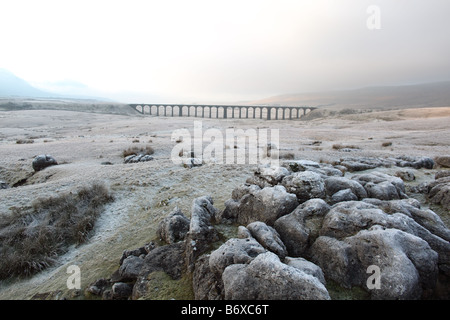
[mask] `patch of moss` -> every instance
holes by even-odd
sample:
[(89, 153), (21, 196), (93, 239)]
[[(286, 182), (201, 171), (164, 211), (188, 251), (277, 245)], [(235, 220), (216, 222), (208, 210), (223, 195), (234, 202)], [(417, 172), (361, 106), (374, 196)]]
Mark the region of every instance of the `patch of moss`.
[(341, 286), (336, 282), (327, 278), (326, 283), (326, 287), (332, 300), (370, 300), (370, 294), (361, 288), (359, 287), (353, 287), (349, 289)]
[(162, 271), (156, 271), (149, 274), (147, 278), (148, 282), (147, 289), (147, 294), (141, 299), (148, 300), (169, 300), (173, 299), (178, 300), (194, 300), (194, 294), (192, 284), (192, 275), (188, 274), (184, 274), (180, 279), (176, 280), (172, 279), (168, 274)]

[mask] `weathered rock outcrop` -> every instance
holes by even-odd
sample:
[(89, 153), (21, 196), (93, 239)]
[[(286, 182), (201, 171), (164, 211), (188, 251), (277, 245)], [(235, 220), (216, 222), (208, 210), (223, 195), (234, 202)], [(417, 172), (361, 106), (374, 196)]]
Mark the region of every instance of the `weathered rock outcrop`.
[[(335, 281), (346, 287), (359, 286), (368, 290), (371, 294), (372, 299), (418, 299), (432, 291), (435, 287), (438, 271), (437, 264), (438, 254), (430, 248), (427, 242), (418, 237), (396, 229), (388, 229), (377, 225), (367, 230), (363, 230), (352, 236), (339, 240), (335, 238), (324, 236), (318, 238), (312, 247), (312, 261), (320, 266), (326, 275)], [(367, 288), (368, 267), (372, 265), (378, 267), (381, 275), (379, 280), (380, 288)]]

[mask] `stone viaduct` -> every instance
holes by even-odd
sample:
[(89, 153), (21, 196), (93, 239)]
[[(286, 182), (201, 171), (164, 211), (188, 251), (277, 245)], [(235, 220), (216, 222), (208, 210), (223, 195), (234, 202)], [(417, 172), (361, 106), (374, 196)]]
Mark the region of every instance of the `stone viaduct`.
[(144, 115), (179, 117), (188, 117), (219, 118), (228, 119), (230, 118), (280, 120), (289, 120), (298, 119), (317, 108), (306, 106), (259, 106), (255, 105), (251, 106), (235, 105), (200, 105), (178, 104), (128, 104), (134, 110)]

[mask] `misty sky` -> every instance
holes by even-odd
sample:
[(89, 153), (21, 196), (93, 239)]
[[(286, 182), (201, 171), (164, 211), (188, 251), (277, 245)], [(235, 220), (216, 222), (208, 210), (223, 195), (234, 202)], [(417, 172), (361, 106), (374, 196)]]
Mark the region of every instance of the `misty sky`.
[[(128, 102), (229, 102), (258, 99), (280, 94), (355, 88), (376, 85), (393, 85), (450, 80), (450, 0), (316, 0), (302, 1), (226, 0), (94, 1), (46, 1), (0, 0), (0, 68), (5, 68), (40, 88), (52, 90), (67, 90), (98, 95)], [(366, 21), (372, 16), (366, 10), (372, 4), (380, 9), (380, 29), (370, 30)]]

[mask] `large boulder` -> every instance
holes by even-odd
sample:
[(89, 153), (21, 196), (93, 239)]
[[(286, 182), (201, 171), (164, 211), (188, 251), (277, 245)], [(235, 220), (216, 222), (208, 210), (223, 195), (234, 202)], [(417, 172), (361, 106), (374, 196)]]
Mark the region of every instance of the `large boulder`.
[(297, 207), (298, 203), (297, 199), (295, 195), (286, 191), (285, 187), (279, 185), (272, 187), (267, 187), (260, 189), (257, 187), (249, 187), (245, 190), (249, 193), (243, 193), (243, 196), (239, 199), (230, 199), (225, 202), (225, 209), (222, 214), (222, 218), (224, 218), (238, 222), (239, 224), (246, 225), (255, 221), (261, 221), (271, 226), (278, 218), (291, 212)]
[(35, 157), (32, 163), (32, 166), (35, 171), (40, 171), (46, 168), (54, 165), (58, 165), (58, 163), (55, 158), (50, 155), (40, 155), (36, 157)]
[(181, 211), (177, 206), (169, 215), (168, 215), (162, 220), (158, 226), (157, 232), (160, 238), (164, 241), (168, 243), (173, 243), (184, 240), (187, 233), (189, 231), (190, 221)]
[(296, 195), (300, 203), (304, 202), (310, 199), (317, 198), (326, 198), (325, 185), (322, 177), (320, 174), (310, 171), (303, 171), (301, 172), (296, 172), (283, 178), (282, 185), (286, 188), (287, 192), (292, 193)]
[(330, 209), (330, 207), (323, 199), (311, 199), (301, 204), (291, 213), (280, 218), (275, 222), (274, 227), (286, 247), (288, 254), (293, 257), (298, 257), (304, 255), (306, 251), (318, 236), (322, 226), (323, 219)]
[(230, 300), (330, 300), (328, 292), (323, 284), (319, 279), (296, 268), (285, 264), (281, 262), (277, 255), (268, 252), (258, 255), (250, 264), (234, 264), (227, 267), (222, 276), (225, 294), (225, 299)]
[[(428, 296), (435, 289), (438, 272), (437, 262), (438, 254), (430, 248), (427, 242), (418, 237), (397, 229), (388, 229), (377, 225), (367, 230), (363, 230), (352, 236), (340, 240), (324, 236), (319, 237), (313, 245), (312, 250), (312, 261), (320, 266), (324, 272), (325, 276), (337, 282), (344, 287), (358, 286), (368, 291), (373, 299), (417, 299)], [(380, 270), (379, 287), (368, 287), (369, 277), (368, 270), (372, 265)]]

